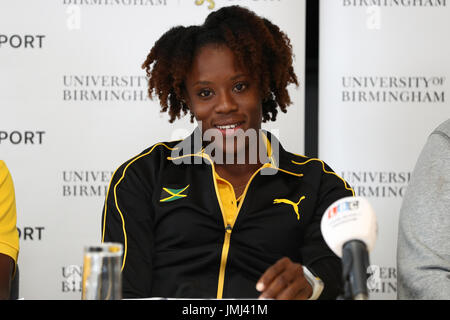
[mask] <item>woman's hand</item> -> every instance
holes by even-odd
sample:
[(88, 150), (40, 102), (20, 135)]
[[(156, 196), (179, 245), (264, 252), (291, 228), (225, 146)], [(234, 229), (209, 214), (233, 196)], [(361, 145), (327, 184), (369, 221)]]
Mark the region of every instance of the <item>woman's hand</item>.
[(311, 286), (303, 274), (303, 268), (301, 264), (295, 263), (285, 256), (279, 260), (273, 265), (266, 270), (257, 283), (256, 288), (261, 294), (259, 298), (283, 300), (306, 300), (311, 296), (313, 291)]

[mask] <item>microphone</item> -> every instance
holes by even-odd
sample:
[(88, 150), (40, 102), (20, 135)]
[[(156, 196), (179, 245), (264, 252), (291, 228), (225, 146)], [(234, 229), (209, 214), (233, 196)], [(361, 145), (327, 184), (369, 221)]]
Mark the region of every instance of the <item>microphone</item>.
[(367, 270), (369, 266), (369, 253), (374, 247), (377, 235), (377, 224), (375, 212), (369, 202), (364, 197), (346, 197), (336, 201), (328, 207), (323, 216), (321, 222), (321, 230), (325, 241), (332, 251), (342, 259), (344, 287), (344, 299), (364, 300), (368, 300), (367, 275)]

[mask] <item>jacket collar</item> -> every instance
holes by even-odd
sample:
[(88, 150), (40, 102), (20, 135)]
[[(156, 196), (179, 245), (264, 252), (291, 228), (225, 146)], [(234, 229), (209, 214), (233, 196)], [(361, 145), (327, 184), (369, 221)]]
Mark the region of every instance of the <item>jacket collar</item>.
[(272, 168), (273, 169), (286, 173), (297, 176), (303, 176), (302, 171), (298, 165), (294, 163), (294, 159), (298, 161), (298, 157), (295, 157), (295, 155), (285, 150), (280, 142), (275, 135), (266, 130), (263, 130), (267, 142), (266, 144), (267, 154), (271, 160)]
[[(278, 139), (272, 134), (269, 131), (262, 129), (263, 140), (267, 151), (267, 161), (264, 169), (269, 175), (274, 174), (279, 171), (298, 176), (302, 176), (300, 166), (294, 163), (294, 160), (298, 161), (298, 157), (294, 157), (292, 153), (287, 152), (283, 147)], [(193, 157), (197, 157), (206, 158), (202, 144), (202, 134), (200, 128), (196, 127), (190, 135), (177, 144), (168, 160), (178, 160), (182, 158)], [(275, 170), (274, 172), (270, 172), (270, 170)], [(210, 162), (206, 161), (204, 162), (208, 163)]]

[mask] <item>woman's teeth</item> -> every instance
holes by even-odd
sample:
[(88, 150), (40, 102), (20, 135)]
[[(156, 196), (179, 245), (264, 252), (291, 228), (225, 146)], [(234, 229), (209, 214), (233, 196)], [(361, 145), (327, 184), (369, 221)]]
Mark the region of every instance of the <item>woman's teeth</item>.
[(231, 124), (233, 125), (218, 126), (216, 126), (217, 128), (222, 130), (229, 129), (233, 129), (237, 127), (239, 125), (237, 124)]

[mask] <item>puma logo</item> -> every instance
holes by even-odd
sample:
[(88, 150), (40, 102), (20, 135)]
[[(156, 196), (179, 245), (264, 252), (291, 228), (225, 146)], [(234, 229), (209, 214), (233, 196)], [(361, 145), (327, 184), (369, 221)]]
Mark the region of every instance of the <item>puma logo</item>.
[(274, 199), (273, 205), (274, 204), (284, 203), (287, 204), (292, 205), (297, 216), (298, 221), (300, 218), (298, 207), (301, 201), (305, 199), (305, 196), (302, 196), (297, 203), (294, 203), (293, 201), (286, 199)]

